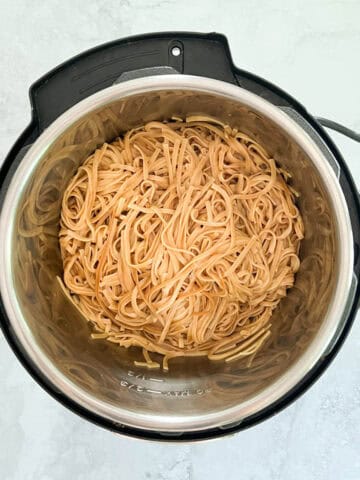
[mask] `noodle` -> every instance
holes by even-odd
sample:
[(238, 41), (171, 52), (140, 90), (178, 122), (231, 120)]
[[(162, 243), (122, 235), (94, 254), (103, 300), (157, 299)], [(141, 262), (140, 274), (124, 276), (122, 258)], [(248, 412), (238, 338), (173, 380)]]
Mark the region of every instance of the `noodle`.
[(131, 130), (111, 144), (106, 143), (88, 158), (69, 183), (62, 200), (60, 245), (64, 268), (64, 281), (76, 306), (95, 327), (93, 338), (105, 338), (124, 347), (136, 346), (142, 348), (146, 365), (152, 369), (160, 365), (149, 357), (149, 351), (163, 355), (163, 369), (171, 358), (185, 356), (206, 356), (211, 360), (233, 361), (241, 357), (253, 357), (270, 336), (272, 312), (294, 283), (294, 276), (300, 265), (298, 254), (304, 228), (301, 216), (294, 202), (296, 192), (285, 182), (290, 175), (277, 167), (275, 162), (259, 144), (241, 132), (203, 117), (195, 116), (184, 122), (176, 121), (167, 123), (151, 122), (142, 127)]

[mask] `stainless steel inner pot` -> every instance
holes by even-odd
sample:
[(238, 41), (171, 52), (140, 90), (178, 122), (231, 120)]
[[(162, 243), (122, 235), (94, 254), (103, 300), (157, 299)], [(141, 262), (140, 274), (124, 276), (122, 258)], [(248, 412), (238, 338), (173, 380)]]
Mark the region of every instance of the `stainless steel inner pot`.
[[(40, 372), (63, 396), (100, 417), (141, 430), (172, 433), (202, 431), (218, 427), (226, 429), (257, 413), (282, 398), (328, 353), (341, 330), (354, 289), (352, 231), (347, 206), (337, 178), (338, 171), (335, 158), (293, 110), (279, 108), (240, 87), (207, 78), (173, 74), (156, 76), (126, 81), (92, 95), (65, 112), (46, 129), (26, 153), (11, 180), (3, 204), (0, 229), (0, 252), (3, 271), (0, 282), (3, 303), (16, 339)], [(62, 195), (67, 183), (78, 167), (97, 146), (116, 137), (120, 133), (151, 120), (163, 120), (175, 115), (183, 117), (189, 114), (203, 114), (215, 117), (250, 135), (263, 145), (281, 166), (292, 173), (291, 183), (300, 194), (298, 202), (305, 224), (305, 237), (301, 249), (301, 267), (294, 286), (273, 315), (273, 336), (249, 367), (244, 360), (232, 363), (210, 362), (206, 359), (179, 359), (170, 361), (170, 372), (135, 367), (133, 361), (140, 356), (137, 349), (126, 350), (102, 340), (91, 340), (89, 326), (74, 309), (59, 285), (56, 277), (63, 275), (57, 236)]]

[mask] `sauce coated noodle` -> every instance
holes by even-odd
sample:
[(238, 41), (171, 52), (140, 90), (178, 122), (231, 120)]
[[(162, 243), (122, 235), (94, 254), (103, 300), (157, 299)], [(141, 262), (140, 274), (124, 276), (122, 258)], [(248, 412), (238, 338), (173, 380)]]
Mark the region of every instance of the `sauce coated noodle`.
[(64, 268), (64, 283), (77, 307), (94, 326), (93, 338), (103, 338), (125, 347), (136, 346), (142, 348), (145, 362), (135, 362), (153, 369), (160, 366), (148, 353), (155, 352), (163, 356), (163, 368), (168, 369), (168, 359), (180, 356), (206, 356), (211, 360), (232, 361), (244, 356), (251, 360), (271, 334), (271, 318), (273, 310), (294, 282), (294, 276), (300, 265), (298, 254), (304, 231), (302, 219), (294, 200), (297, 193), (285, 181), (290, 175), (277, 167), (275, 162), (258, 143), (246, 135), (219, 122), (201, 117), (192, 117), (183, 122), (151, 122), (96, 150), (77, 171), (64, 193), (61, 216), (60, 245)]

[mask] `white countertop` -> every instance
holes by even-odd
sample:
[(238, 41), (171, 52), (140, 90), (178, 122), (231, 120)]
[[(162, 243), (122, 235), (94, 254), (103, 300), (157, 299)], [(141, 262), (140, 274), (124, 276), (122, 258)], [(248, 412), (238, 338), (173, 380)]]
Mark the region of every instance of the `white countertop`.
[[(154, 31), (186, 30), (191, 31), (217, 31), (227, 35), (235, 63), (240, 67), (264, 77), (286, 90), (307, 107), (310, 112), (342, 122), (360, 131), (360, 2), (347, 0), (198, 1), (194, 0), (92, 0), (54, 1), (1, 0), (0, 9), (0, 156), (1, 161), (28, 122), (30, 109), (27, 91), (31, 83), (59, 63), (86, 49), (123, 36)], [(228, 438), (198, 444), (180, 445), (152, 443), (118, 436), (88, 423), (67, 410), (47, 395), (26, 373), (0, 333), (0, 479), (5, 480), (96, 480), (100, 479), (145, 480), (251, 479), (256, 480), (358, 480), (360, 476), (360, 315), (337, 358), (317, 383), (293, 405), (269, 420), (249, 430)], [(334, 134), (335, 139), (360, 187), (360, 145)]]

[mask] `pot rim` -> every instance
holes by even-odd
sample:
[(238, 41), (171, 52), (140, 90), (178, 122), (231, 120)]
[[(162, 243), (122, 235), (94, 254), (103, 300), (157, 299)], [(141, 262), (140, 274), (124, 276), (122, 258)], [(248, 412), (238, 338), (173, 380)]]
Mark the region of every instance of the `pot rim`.
[[(326, 353), (338, 333), (339, 327), (348, 307), (353, 275), (353, 264), (354, 260), (352, 228), (345, 198), (335, 173), (318, 146), (303, 128), (279, 108), (262, 98), (238, 86), (212, 79), (187, 75), (172, 74), (139, 78), (114, 85), (94, 94), (78, 103), (63, 113), (43, 132), (26, 153), (11, 180), (4, 199), (0, 219), (0, 259), (3, 266), (3, 273), (0, 277), (0, 290), (5, 309), (17, 340), (22, 346), (29, 357), (46, 378), (60, 391), (74, 402), (101, 417), (133, 428), (163, 432), (189, 432), (200, 431), (240, 422), (245, 418), (253, 415), (275, 403), (300, 383)], [(38, 163), (48, 149), (64, 131), (86, 114), (120, 99), (134, 95), (161, 90), (188, 90), (220, 96), (243, 104), (271, 119), (281, 128), (286, 131), (307, 154), (317, 169), (328, 192), (331, 192), (330, 200), (336, 223), (339, 259), (339, 271), (333, 298), (327, 312), (326, 317), (317, 334), (307, 349), (293, 365), (273, 383), (248, 400), (236, 406), (212, 413), (193, 415), (151, 415), (135, 413), (125, 409), (116, 407), (104, 401), (94, 398), (72, 382), (52, 363), (36, 343), (23, 315), (15, 294), (12, 271), (12, 241), (15, 223), (13, 214), (26, 186)]]

